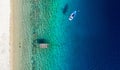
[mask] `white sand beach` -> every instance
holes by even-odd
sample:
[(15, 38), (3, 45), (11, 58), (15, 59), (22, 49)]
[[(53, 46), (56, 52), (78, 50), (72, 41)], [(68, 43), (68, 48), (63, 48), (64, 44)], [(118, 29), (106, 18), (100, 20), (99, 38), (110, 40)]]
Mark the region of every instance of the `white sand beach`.
[(10, 0), (0, 0), (0, 70), (10, 70), (10, 64), (9, 60), (10, 62), (9, 57), (9, 53), (10, 55), (9, 48), (9, 26), (10, 20), (9, 22), (10, 18)]

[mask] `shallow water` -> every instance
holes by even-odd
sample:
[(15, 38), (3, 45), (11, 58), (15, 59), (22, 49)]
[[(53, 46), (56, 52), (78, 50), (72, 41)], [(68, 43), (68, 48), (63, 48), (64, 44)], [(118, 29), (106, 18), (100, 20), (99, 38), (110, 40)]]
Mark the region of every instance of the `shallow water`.
[[(22, 1), (17, 0), (12, 3), (14, 7), (13, 7), (12, 11), (14, 12), (12, 16), (13, 16), (12, 24), (13, 24), (12, 28), (13, 33), (11, 35), (13, 40), (12, 43), (12, 52), (13, 70), (62, 70), (69, 70), (68, 58), (69, 48), (68, 50), (69, 45), (68, 42), (69, 38), (67, 36), (67, 32), (65, 32), (66, 28), (68, 24), (65, 24), (69, 21), (65, 21), (67, 16), (62, 13), (62, 10), (67, 1), (65, 1), (65, 3), (61, 0), (62, 1), (50, 0), (51, 1), (38, 0), (34, 1), (30, 0), (20, 0)], [(37, 39), (42, 39), (46, 40), (49, 46), (47, 47), (49, 48), (40, 48), (39, 43), (36, 42)], [(61, 2), (63, 3), (62, 5), (61, 7)]]

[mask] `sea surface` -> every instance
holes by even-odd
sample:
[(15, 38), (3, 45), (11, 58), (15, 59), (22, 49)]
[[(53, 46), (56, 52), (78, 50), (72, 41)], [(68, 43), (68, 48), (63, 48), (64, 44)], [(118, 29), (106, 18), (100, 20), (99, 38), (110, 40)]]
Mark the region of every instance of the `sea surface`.
[[(120, 32), (119, 26), (120, 20), (120, 13), (119, 15), (120, 10), (120, 6), (118, 2), (117, 1), (111, 2), (113, 1), (101, 0), (13, 0), (11, 4), (12, 8), (11, 7), (12, 11), (11, 17), (12, 16), (11, 26), (12, 52), (12, 70), (120, 70), (120, 51), (119, 53), (120, 47), (119, 49), (120, 43), (120, 36), (119, 38)], [(77, 13), (75, 17), (72, 21), (69, 21), (68, 19), (71, 13), (76, 10), (78, 12)], [(48, 44), (47, 48), (42, 48), (41, 49), (40, 44), (44, 44)]]

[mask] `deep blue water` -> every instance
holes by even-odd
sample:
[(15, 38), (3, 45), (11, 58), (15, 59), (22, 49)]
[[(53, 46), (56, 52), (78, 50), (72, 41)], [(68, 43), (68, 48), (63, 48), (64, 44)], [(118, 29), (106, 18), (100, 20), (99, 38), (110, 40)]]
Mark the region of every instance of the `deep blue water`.
[[(118, 0), (74, 0), (73, 5), (75, 9), (80, 9), (80, 10), (79, 14), (78, 12), (75, 18), (71, 23), (72, 23), (72, 25), (70, 29), (70, 34), (71, 38), (73, 41), (71, 51), (71, 58), (69, 59), (71, 66), (71, 70), (120, 70), (120, 1)], [(70, 11), (72, 11), (71, 9)]]

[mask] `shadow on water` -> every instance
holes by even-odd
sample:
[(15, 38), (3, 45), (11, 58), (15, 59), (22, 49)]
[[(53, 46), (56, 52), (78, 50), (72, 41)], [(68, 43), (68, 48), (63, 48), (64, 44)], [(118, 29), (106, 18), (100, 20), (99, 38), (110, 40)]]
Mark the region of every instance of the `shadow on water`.
[(65, 15), (68, 10), (68, 4), (66, 4), (63, 9), (63, 11), (62, 11), (64, 15)]
[(47, 40), (42, 38), (41, 39), (37, 38), (39, 39), (36, 39), (32, 42), (34, 43), (38, 43), (39, 44), (44, 43), (48, 43), (48, 41)]
[(37, 43), (40, 43), (38, 44), (43, 43), (47, 43), (46, 39), (36, 39)]

